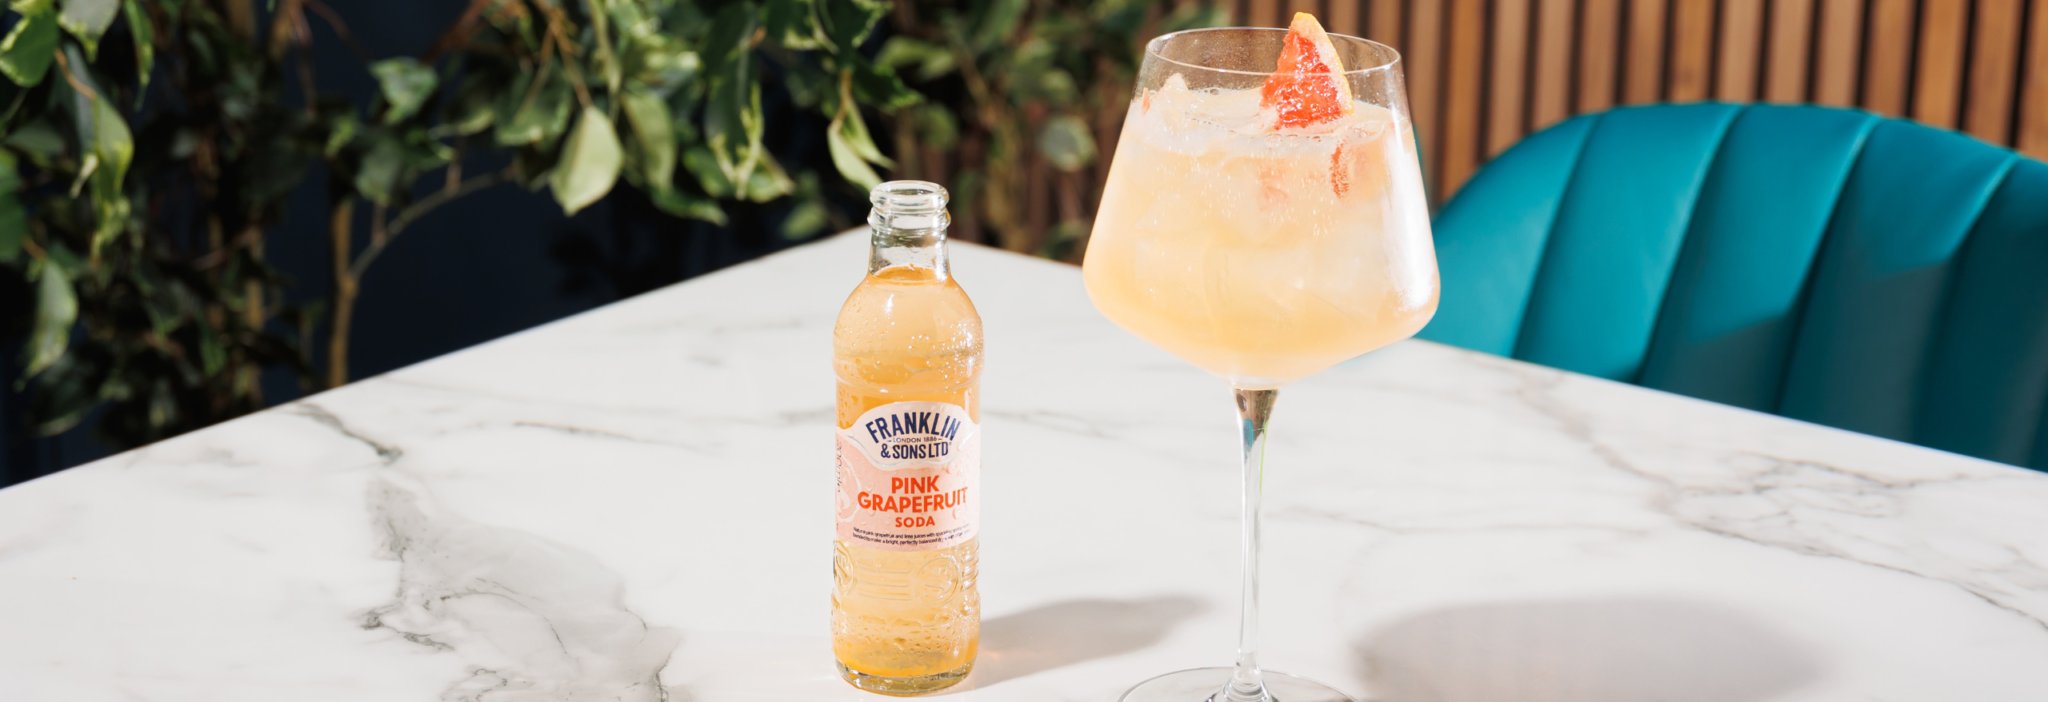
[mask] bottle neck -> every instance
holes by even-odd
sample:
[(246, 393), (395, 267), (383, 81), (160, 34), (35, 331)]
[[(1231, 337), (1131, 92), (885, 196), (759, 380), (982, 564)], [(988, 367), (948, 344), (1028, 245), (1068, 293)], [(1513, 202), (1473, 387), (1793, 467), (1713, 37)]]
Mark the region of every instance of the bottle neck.
[(869, 271), (871, 275), (889, 267), (908, 266), (929, 270), (940, 280), (948, 278), (950, 274), (944, 229), (903, 230), (877, 226), (872, 229), (870, 266)]
[(945, 233), (950, 223), (950, 216), (946, 210), (947, 192), (934, 183), (918, 181), (892, 181), (878, 186), (871, 191), (870, 200), (874, 207), (867, 218), (872, 231), (869, 275), (873, 275), (889, 268), (906, 266), (926, 270), (937, 280), (945, 280), (950, 276)]

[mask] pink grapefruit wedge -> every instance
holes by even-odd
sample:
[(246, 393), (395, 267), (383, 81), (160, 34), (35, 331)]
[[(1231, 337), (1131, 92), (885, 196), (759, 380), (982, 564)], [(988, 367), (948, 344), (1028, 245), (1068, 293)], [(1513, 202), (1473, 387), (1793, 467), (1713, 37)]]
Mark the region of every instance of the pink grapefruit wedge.
[(1310, 13), (1298, 12), (1293, 16), (1275, 72), (1262, 86), (1262, 107), (1269, 116), (1268, 129), (1309, 127), (1330, 122), (1350, 114), (1354, 108), (1350, 87), (1344, 77), (1342, 63), (1333, 44), (1319, 22)]

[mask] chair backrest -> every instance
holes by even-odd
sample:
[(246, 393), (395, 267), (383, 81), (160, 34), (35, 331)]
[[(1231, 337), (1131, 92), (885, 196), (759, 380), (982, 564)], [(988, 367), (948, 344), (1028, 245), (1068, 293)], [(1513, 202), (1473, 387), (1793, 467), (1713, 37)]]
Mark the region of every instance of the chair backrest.
[(1851, 110), (1818, 107), (1693, 104), (1626, 108), (1576, 118), (1531, 136), (1486, 166), (1445, 206), (1434, 224), (1443, 289), (1439, 313), (1420, 337), (1584, 373), (2018, 465), (2048, 466), (2048, 166), (1959, 134)]

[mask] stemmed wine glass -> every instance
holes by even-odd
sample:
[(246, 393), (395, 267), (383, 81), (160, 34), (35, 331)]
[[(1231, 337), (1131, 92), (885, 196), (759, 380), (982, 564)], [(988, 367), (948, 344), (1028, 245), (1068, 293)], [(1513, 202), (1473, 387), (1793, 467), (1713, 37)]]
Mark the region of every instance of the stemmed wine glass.
[[(1125, 702), (1238, 702), (1348, 700), (1342, 693), (1310, 680), (1261, 669), (1256, 656), (1261, 475), (1267, 422), (1280, 386), (1415, 334), (1437, 307), (1438, 281), (1430, 229), (1398, 53), (1385, 45), (1346, 36), (1327, 37), (1343, 68), (1324, 77), (1276, 70), (1291, 39), (1286, 29), (1222, 28), (1170, 33), (1149, 42), (1085, 257), (1084, 278), (1095, 307), (1119, 326), (1227, 381), (1234, 391), (1242, 441), (1242, 620), (1235, 666), (1179, 671), (1145, 681), (1123, 695)], [(1326, 102), (1331, 95), (1349, 98), (1348, 104)]]

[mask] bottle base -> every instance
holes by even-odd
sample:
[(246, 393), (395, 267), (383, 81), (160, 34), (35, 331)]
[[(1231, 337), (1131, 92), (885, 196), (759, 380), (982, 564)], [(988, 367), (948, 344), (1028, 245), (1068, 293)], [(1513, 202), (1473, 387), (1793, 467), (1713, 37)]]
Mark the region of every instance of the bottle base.
[(843, 679), (855, 687), (867, 691), (890, 696), (914, 696), (945, 689), (957, 684), (968, 676), (974, 666), (972, 661), (953, 670), (930, 675), (909, 677), (888, 677), (865, 674), (847, 667), (843, 662), (835, 661), (835, 665)]

